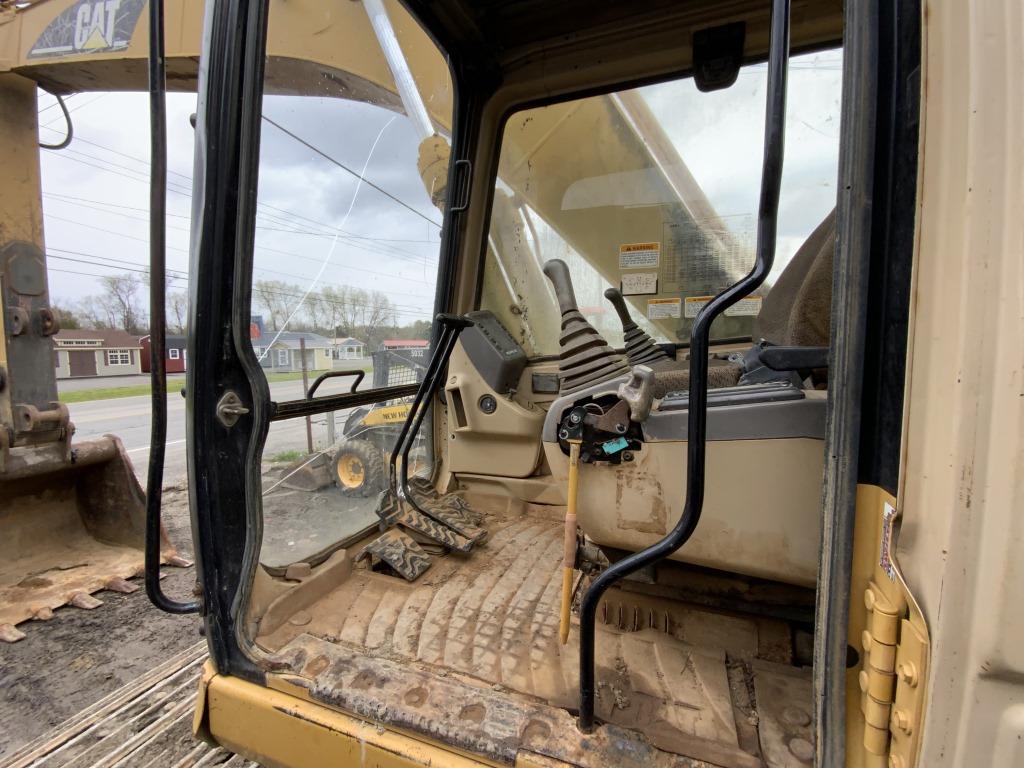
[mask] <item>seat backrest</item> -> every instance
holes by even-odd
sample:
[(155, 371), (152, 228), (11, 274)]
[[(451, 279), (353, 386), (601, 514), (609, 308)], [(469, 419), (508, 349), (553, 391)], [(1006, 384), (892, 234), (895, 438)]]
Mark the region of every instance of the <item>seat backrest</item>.
[(830, 333), (833, 261), (836, 242), (835, 213), (834, 208), (817, 227), (798, 250), (764, 299), (761, 311), (755, 322), (754, 341), (763, 339), (774, 345), (787, 346), (828, 346)]

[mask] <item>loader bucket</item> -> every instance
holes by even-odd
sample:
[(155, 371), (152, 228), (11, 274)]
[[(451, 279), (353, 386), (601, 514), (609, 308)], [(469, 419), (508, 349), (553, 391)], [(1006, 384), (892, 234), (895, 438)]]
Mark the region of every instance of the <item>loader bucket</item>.
[[(68, 604), (88, 610), (102, 604), (92, 593), (105, 589), (130, 593), (139, 588), (127, 580), (142, 575), (144, 566), (145, 496), (122, 445), (118, 438), (108, 435), (100, 439), (78, 443), (68, 452), (65, 444), (57, 443), (9, 449), (0, 477), (0, 641), (13, 642), (25, 637), (16, 625), (29, 619), (49, 620), (55, 608)], [(190, 564), (179, 557), (162, 529), (161, 563), (183, 566)]]

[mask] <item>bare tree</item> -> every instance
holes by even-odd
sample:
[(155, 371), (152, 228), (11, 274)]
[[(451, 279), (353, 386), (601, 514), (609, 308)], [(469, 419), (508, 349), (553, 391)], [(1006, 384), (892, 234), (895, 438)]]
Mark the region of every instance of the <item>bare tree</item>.
[(132, 273), (122, 275), (110, 275), (99, 278), (103, 291), (97, 298), (112, 326), (133, 334), (140, 333), (145, 316), (139, 302), (139, 292), (143, 282)]
[(276, 280), (261, 280), (254, 283), (252, 291), (252, 303), (255, 308), (264, 313), (268, 329), (280, 330), (290, 314), (290, 307), (298, 301), (302, 294), (298, 287)]
[(363, 339), (370, 349), (375, 349), (389, 332), (393, 332), (396, 322), (396, 314), (395, 307), (387, 296), (379, 291), (359, 291), (359, 309), (362, 321), (360, 325)]
[(182, 291), (177, 291), (167, 294), (168, 322), (169, 329), (178, 334), (183, 334), (186, 330), (188, 306), (188, 294)]

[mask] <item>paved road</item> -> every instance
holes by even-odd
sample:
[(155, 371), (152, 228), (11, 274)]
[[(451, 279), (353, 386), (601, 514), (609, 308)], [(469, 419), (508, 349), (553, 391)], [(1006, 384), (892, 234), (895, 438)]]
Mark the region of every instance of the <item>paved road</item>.
[[(98, 400), (69, 404), (71, 419), (76, 427), (75, 440), (83, 440), (105, 434), (114, 434), (122, 440), (139, 478), (145, 478), (150, 446), (150, 402), (147, 396)], [(167, 481), (175, 481), (185, 476), (185, 402), (179, 393), (171, 393), (168, 398), (168, 419), (164, 474)], [(274, 423), (271, 427), (264, 453), (267, 458), (286, 450), (306, 451), (306, 435), (304, 418)], [(301, 398), (303, 390), (301, 381), (274, 382), (270, 385), (272, 398), (277, 401)], [(325, 447), (327, 440), (326, 416), (322, 415), (313, 418), (314, 447)], [(342, 391), (347, 387), (347, 379), (338, 379), (325, 386), (324, 394)], [(337, 434), (339, 438), (346, 412), (336, 412)]]

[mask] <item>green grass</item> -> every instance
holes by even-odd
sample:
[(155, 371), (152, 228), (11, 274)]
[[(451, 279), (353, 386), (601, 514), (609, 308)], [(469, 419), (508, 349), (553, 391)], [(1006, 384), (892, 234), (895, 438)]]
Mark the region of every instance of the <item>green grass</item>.
[[(152, 391), (149, 383), (129, 386), (86, 389), (59, 393), (59, 400), (63, 403), (73, 403), (105, 399), (141, 396), (149, 395)], [(276, 372), (267, 374), (267, 382), (281, 382), (302, 380), (302, 372)], [(167, 381), (168, 393), (178, 393), (184, 386), (184, 378), (174, 378)], [(345, 368), (361, 368), (369, 373), (372, 369), (372, 365), (368, 362), (352, 361), (354, 364)], [(311, 383), (318, 376), (326, 371), (311, 371), (307, 374)], [(366, 379), (361, 386), (366, 387)], [(330, 384), (324, 384), (325, 389)]]
[[(59, 400), (63, 403), (74, 403), (95, 400), (150, 395), (151, 389), (149, 384), (140, 385), (86, 389), (59, 393)], [(168, 393), (178, 393), (184, 386), (184, 379), (177, 379), (166, 382)]]
[(269, 460), (273, 463), (288, 463), (296, 461), (305, 456), (306, 455), (297, 450), (286, 450), (273, 455)]

